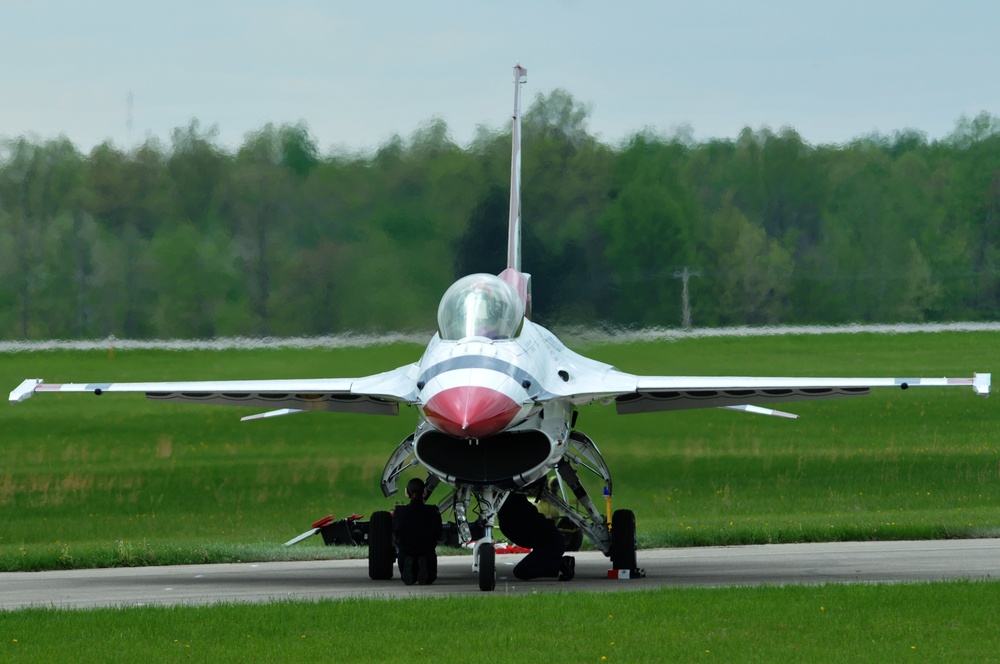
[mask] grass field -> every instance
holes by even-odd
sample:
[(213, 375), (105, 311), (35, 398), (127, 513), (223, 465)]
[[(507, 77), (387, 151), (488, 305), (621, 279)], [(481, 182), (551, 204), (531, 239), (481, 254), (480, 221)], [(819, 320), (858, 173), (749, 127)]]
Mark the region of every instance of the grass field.
[(3, 614), (0, 623), (0, 661), (9, 662), (159, 662), (185, 660), (234, 662), (415, 661), (458, 662), (481, 656), (493, 661), (536, 662), (687, 662), (691, 661), (840, 662), (995, 662), (1000, 644), (1000, 623), (995, 608), (1000, 600), (1000, 584), (957, 582), (914, 585), (805, 586), (776, 588), (667, 589), (637, 592), (466, 596), (445, 599), (349, 600), (335, 602), (68, 611), (34, 609)]
[[(415, 414), (405, 410), (399, 418), (312, 413), (241, 424), (242, 409), (149, 403), (139, 396), (40, 395), (21, 405), (0, 409), (0, 570), (348, 555), (313, 538), (289, 550), (279, 546), (325, 514), (368, 513), (391, 506), (377, 485), (387, 454), (413, 429)], [(995, 399), (977, 399), (969, 388), (880, 390), (871, 397), (785, 406), (803, 417), (794, 421), (713, 410), (617, 417), (612, 407), (584, 407), (577, 426), (597, 441), (615, 476), (615, 506), (635, 509), (641, 545), (686, 545), (856, 539), (967, 537), (1000, 534), (998, 470), (1000, 439)], [(678, 374), (967, 376), (996, 369), (1000, 335), (986, 332), (890, 335), (872, 334), (699, 339), (580, 347), (578, 351), (636, 373)], [(43, 377), (49, 382), (353, 376), (389, 369), (418, 359), (421, 347), (403, 344), (359, 349), (222, 351), (37, 352), (0, 355), (0, 388), (10, 390), (26, 377)]]

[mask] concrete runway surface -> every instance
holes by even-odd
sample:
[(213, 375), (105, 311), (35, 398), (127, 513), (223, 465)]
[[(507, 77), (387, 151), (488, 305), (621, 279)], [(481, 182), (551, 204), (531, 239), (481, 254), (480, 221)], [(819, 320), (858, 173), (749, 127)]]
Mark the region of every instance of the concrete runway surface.
[[(640, 550), (638, 561), (647, 574), (643, 579), (607, 580), (608, 559), (598, 552), (576, 553), (576, 578), (568, 583), (551, 580), (518, 581), (510, 571), (523, 555), (497, 555), (497, 593), (639, 590), (662, 587), (879, 582), (910, 582), (955, 579), (1000, 579), (1000, 539), (794, 544)], [(198, 605), (225, 602), (264, 602), (276, 600), (312, 600), (354, 597), (403, 597), (437, 595), (480, 594), (476, 577), (471, 571), (471, 556), (440, 556), (439, 579), (431, 586), (404, 586), (397, 575), (392, 581), (372, 582), (367, 575), (367, 560), (252, 563), (0, 573), (0, 610), (12, 610), (32, 606), (74, 608), (187, 604)]]

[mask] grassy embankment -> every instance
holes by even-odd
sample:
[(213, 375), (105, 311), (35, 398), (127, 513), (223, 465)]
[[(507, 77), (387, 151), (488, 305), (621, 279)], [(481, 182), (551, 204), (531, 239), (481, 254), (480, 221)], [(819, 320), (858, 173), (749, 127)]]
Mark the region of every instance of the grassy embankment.
[[(393, 504), (382, 497), (377, 481), (389, 452), (412, 430), (414, 414), (405, 410), (399, 419), (311, 413), (240, 424), (244, 409), (149, 403), (138, 396), (41, 395), (22, 405), (0, 409), (0, 570), (351, 555), (351, 551), (323, 547), (318, 536), (288, 550), (279, 545), (325, 514), (369, 513)], [(1000, 534), (997, 506), (1000, 451), (995, 401), (976, 398), (968, 388), (879, 390), (871, 397), (784, 406), (803, 417), (794, 421), (713, 410), (620, 417), (599, 404), (582, 409), (578, 426), (596, 440), (615, 475), (615, 506), (636, 510), (641, 546), (833, 540), (968, 537)], [(875, 334), (690, 340), (587, 347), (584, 353), (636, 373), (686, 374), (967, 376), (996, 368), (998, 337), (990, 332), (890, 335)], [(27, 377), (44, 377), (48, 382), (312, 377), (364, 375), (417, 360), (420, 347), (400, 345), (365, 349), (197, 352), (140, 351), (70, 352), (19, 353), (0, 356), (0, 387), (6, 392)]]

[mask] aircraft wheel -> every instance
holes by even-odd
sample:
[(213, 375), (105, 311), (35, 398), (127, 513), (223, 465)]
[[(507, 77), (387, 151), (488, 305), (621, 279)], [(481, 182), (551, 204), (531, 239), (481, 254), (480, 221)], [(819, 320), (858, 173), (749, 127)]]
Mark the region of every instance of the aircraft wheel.
[(610, 556), (613, 569), (637, 570), (636, 551), (636, 529), (634, 513), (630, 510), (616, 510), (612, 517), (611, 540), (611, 549)]
[(478, 552), (479, 559), (478, 562), (479, 586), (481, 591), (494, 591), (496, 583), (496, 553), (491, 541), (479, 547)]
[(393, 540), (393, 534), (392, 515), (386, 511), (377, 511), (372, 514), (369, 524), (369, 550), (368, 554), (369, 570), (369, 575), (372, 580), (388, 580), (393, 578), (393, 565), (395, 558), (395, 548)]

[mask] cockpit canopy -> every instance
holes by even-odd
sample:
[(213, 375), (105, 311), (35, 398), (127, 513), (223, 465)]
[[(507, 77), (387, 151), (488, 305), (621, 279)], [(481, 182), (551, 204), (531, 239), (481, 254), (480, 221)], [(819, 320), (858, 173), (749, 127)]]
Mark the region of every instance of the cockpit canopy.
[(524, 306), (515, 288), (497, 276), (486, 274), (473, 274), (458, 280), (445, 293), (440, 302), (438, 312), (438, 322), (440, 337), (445, 340), (458, 340), (470, 337), (485, 337), (493, 340), (514, 338), (520, 330), (523, 318)]

